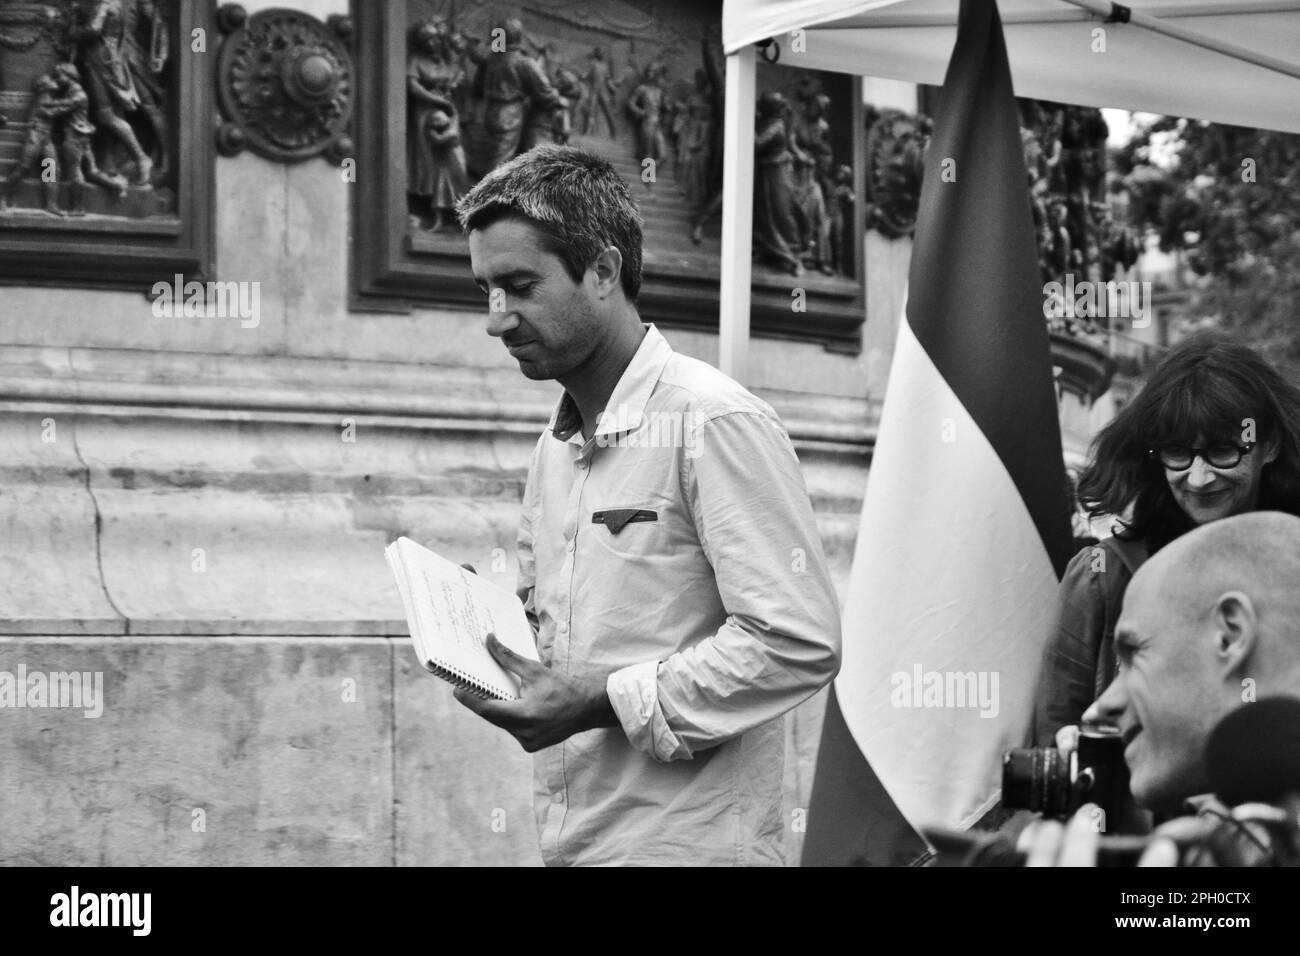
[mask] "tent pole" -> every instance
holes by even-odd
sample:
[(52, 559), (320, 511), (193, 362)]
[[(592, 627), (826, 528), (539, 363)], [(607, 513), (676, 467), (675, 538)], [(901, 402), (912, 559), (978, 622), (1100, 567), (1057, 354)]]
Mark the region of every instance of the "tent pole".
[(719, 369), (742, 384), (748, 373), (748, 356), (751, 298), (751, 254), (752, 240), (756, 79), (756, 51), (754, 45), (746, 45), (726, 57), (723, 205), (722, 213), (719, 339)]
[[(1157, 17), (1130, 8), (1127, 21), (1136, 26), (1255, 65), (1267, 70), (1300, 79), (1300, 64), (1291, 63), (1201, 34)], [(1117, 5), (1105, 0), (1062, 0), (1062, 2), (1081, 8), (1102, 17), (1109, 17)]]

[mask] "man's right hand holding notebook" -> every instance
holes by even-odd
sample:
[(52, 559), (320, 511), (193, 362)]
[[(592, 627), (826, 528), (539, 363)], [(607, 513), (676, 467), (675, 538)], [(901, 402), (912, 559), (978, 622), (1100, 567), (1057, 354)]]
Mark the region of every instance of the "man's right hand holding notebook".
[(618, 718), (609, 700), (604, 679), (582, 679), (559, 674), (543, 664), (522, 657), (500, 643), (494, 634), (487, 634), (486, 647), (499, 665), (520, 678), (520, 699), (512, 701), (485, 700), (458, 688), (454, 693), (455, 699), (470, 710), (513, 735), (526, 752), (532, 753), (560, 742), (575, 734), (595, 728), (619, 726)]

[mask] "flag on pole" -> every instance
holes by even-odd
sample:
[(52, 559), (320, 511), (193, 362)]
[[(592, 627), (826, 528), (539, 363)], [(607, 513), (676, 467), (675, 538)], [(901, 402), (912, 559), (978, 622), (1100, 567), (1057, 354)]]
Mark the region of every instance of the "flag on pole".
[(1027, 742), (1043, 642), (1048, 634), (1054, 595), (1072, 546), (1051, 356), (1018, 120), (1000, 19), (993, 0), (962, 0), (957, 41), (949, 65), (926, 163), (909, 278), (909, 294), (897, 340), (861, 520), (844, 614), (843, 663), (828, 704), (809, 811), (803, 864), (911, 864), (927, 857), (917, 826), (969, 827), (999, 801), (1001, 753)]

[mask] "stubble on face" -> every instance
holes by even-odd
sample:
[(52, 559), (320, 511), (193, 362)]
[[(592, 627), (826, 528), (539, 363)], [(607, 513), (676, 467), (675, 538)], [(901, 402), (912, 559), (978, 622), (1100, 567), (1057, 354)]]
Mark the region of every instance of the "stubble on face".
[(489, 310), (495, 309), (494, 296), (500, 296), (501, 314), (489, 314), (489, 333), (499, 337), (519, 366), (522, 375), (532, 380), (565, 380), (580, 373), (599, 347), (602, 324), (589, 299), (584, 279), (575, 281), (558, 255), (549, 249), (546, 235), (532, 223), (517, 217), (505, 217), (469, 234), (471, 262), (477, 284), (489, 294)]

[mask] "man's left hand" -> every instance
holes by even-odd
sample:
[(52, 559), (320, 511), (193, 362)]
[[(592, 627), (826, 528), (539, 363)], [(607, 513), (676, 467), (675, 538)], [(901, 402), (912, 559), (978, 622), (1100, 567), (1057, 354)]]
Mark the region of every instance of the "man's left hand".
[(1100, 810), (1095, 805), (1086, 804), (1064, 825), (1057, 820), (1041, 819), (1033, 821), (1021, 831), (1016, 847), (1027, 854), (1025, 867), (1064, 866), (1095, 867), (1100, 833), (1095, 824)]
[(487, 636), (487, 647), (497, 663), (520, 678), (520, 699), (512, 701), (484, 700), (458, 688), (454, 695), (457, 701), (486, 720), (507, 731), (530, 753), (558, 743), (577, 733), (599, 727), (618, 726), (618, 720), (606, 693), (605, 680), (573, 678), (555, 672), (541, 663), (522, 657), (501, 644), (493, 634)]
[[(1095, 824), (1099, 817), (1099, 808), (1092, 804), (1085, 804), (1065, 826), (1055, 820), (1041, 819), (1031, 822), (1019, 835), (1016, 848), (1027, 853), (1026, 866), (1095, 866), (1101, 835)], [(1179, 865), (1180, 846), (1186, 843), (1194, 844), (1207, 838), (1217, 824), (1213, 821), (1189, 817), (1170, 821), (1157, 829), (1138, 862), (1138, 867), (1170, 867)]]

